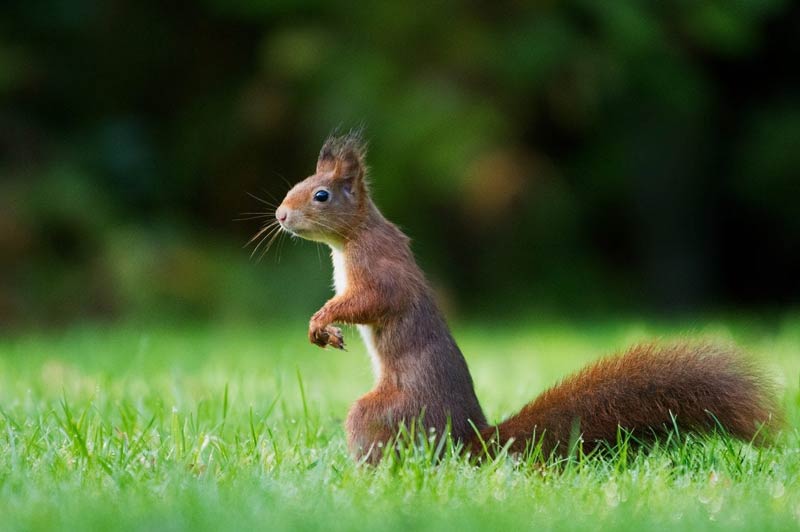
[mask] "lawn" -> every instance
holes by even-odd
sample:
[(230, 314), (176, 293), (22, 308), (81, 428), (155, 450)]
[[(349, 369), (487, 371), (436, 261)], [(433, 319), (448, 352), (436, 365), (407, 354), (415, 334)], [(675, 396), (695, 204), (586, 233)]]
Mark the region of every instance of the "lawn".
[(741, 343), (779, 383), (789, 423), (775, 446), (761, 450), (716, 437), (656, 451), (531, 468), (504, 457), (478, 468), (448, 454), (434, 465), (421, 450), (396, 463), (370, 468), (353, 464), (346, 451), (342, 422), (351, 401), (371, 387), (370, 365), (354, 331), (349, 329), (349, 352), (322, 351), (306, 343), (303, 320), (280, 326), (239, 325), (79, 326), (58, 332), (5, 335), (0, 341), (0, 529), (294, 529), (538, 529), (548, 528), (693, 529), (799, 529), (800, 517), (800, 316), (779, 319), (694, 321), (665, 324), (623, 321), (500, 325), (460, 324), (455, 331), (473, 372), (478, 394), (490, 420), (510, 414), (560, 377), (603, 354), (650, 336), (696, 335)]

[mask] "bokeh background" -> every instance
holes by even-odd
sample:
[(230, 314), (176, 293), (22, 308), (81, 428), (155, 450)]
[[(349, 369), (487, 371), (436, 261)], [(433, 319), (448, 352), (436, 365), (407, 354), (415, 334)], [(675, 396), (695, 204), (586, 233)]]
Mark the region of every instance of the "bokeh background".
[(800, 4), (786, 0), (461, 2), (448, 1), (363, 3), (290, 0), (208, 0), (184, 2), (117, 0), (33, 0), (4, 2), (0, 8), (0, 328), (59, 326), (85, 320), (165, 319), (277, 321), (308, 316), (330, 293), (330, 266), (323, 250), (286, 239), (260, 260), (242, 247), (259, 228), (259, 220), (235, 221), (246, 213), (272, 211), (249, 193), (268, 202), (278, 202), (292, 183), (312, 173), (320, 143), (335, 127), (367, 126), (374, 197), (385, 213), (407, 231), (450, 316), (511, 317), (530, 311), (565, 316), (634, 312), (665, 314), (705, 311), (769, 313), (795, 308), (800, 294), (800, 38)]

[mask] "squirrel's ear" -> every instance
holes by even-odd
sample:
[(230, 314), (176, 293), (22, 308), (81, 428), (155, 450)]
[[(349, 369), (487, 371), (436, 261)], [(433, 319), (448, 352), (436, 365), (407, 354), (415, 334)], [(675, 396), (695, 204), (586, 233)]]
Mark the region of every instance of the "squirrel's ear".
[(351, 132), (346, 135), (339, 137), (330, 137), (322, 147), (317, 163), (316, 173), (332, 172), (335, 179), (362, 180), (366, 172), (365, 158), (366, 150), (365, 144), (361, 138), (360, 132)]

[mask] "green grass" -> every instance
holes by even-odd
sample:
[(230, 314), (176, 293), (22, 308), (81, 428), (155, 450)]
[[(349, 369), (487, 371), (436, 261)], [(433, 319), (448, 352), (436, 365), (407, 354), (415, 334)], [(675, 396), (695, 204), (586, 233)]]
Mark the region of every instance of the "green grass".
[(245, 325), (73, 328), (60, 333), (22, 335), (0, 340), (0, 529), (191, 529), (310, 528), (330, 530), (387, 529), (619, 528), (624, 529), (797, 529), (800, 525), (800, 318), (791, 317), (770, 323), (718, 322), (702, 328), (625, 322), (458, 327), (456, 334), (472, 368), (479, 396), (489, 417), (495, 420), (513, 412), (559, 378), (595, 358), (650, 336), (696, 335), (738, 341), (779, 381), (789, 425), (773, 448), (756, 449), (717, 437), (657, 451), (534, 469), (506, 457), (477, 468), (450, 454), (434, 465), (422, 450), (373, 469), (353, 464), (346, 452), (342, 422), (350, 403), (372, 385), (369, 364), (353, 330), (349, 330), (350, 352), (321, 351), (306, 343), (304, 321), (272, 328)]

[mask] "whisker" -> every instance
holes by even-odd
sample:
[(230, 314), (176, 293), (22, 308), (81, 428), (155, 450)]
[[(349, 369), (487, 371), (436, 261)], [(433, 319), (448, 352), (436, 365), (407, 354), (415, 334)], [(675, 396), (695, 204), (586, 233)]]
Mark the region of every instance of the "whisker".
[(276, 175), (282, 179), (289, 187), (290, 188), (292, 188), (293, 185), (288, 181), (288, 179), (278, 172), (273, 170), (272, 173)]
[(277, 233), (282, 229), (280, 225), (271, 227), (269, 231), (264, 235), (264, 237), (259, 240), (249, 257), (254, 256), (263, 242)]
[(277, 203), (280, 203), (276, 197), (267, 189), (263, 187), (261, 187), (261, 190), (269, 196), (271, 200)]
[(261, 219), (265, 218), (269, 218), (273, 216), (272, 214), (259, 214), (261, 215), (246, 216), (232, 219), (234, 220), (232, 221), (247, 221)]
[(276, 220), (261, 228), (243, 247), (246, 247), (256, 240), (262, 235), (279, 224)]
[(286, 232), (279, 230), (273, 234), (269, 240), (269, 241), (257, 260), (259, 263), (272, 246), (276, 239)]
[(278, 241), (277, 259), (277, 263), (280, 264), (281, 254), (283, 242), (286, 240), (283, 238), (279, 238)]
[(246, 194), (257, 201), (258, 201), (270, 207), (274, 208), (277, 206), (276, 205), (261, 198), (249, 192), (246, 192)]
[[(256, 246), (251, 253), (250, 257), (251, 259), (257, 254), (258, 250), (263, 243), (269, 239), (269, 241), (265, 249), (262, 253), (261, 257), (263, 257), (263, 253), (265, 253), (269, 248), (270, 243), (274, 240), (275, 236), (281, 233), (281, 228), (279, 227), (274, 229), (263, 238), (259, 242)], [(258, 260), (260, 261), (260, 257)]]

